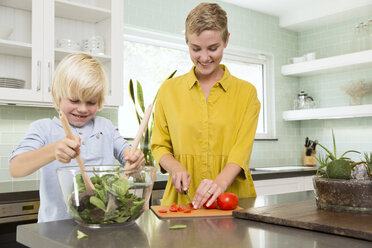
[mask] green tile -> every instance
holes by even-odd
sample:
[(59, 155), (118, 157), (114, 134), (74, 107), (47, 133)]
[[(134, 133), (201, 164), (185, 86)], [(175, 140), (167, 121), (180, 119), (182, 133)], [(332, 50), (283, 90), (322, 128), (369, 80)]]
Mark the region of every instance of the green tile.
[(10, 176), (9, 169), (7, 168), (0, 168), (0, 182), (8, 181), (12, 181), (12, 177)]
[(7, 193), (12, 192), (12, 181), (3, 181), (5, 182), (0, 182), (0, 193)]
[(9, 156), (12, 151), (13, 151), (13, 145), (4, 145), (0, 144), (0, 157)]
[(39, 186), (38, 180), (26, 180), (22, 181), (13, 181), (13, 192), (27, 191), (34, 190), (38, 190), (39, 188), (38, 184)]

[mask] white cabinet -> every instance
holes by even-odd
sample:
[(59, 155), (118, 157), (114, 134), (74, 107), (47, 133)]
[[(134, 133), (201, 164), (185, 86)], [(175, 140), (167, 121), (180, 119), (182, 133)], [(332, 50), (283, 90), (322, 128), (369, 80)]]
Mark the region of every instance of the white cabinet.
[(258, 196), (265, 195), (270, 195), (286, 193), (302, 191), (313, 190), (312, 176), (304, 176), (302, 177), (280, 178), (281, 179), (258, 180), (254, 181), (255, 190)]
[[(326, 73), (335, 72), (343, 70), (358, 68), (369, 67), (372, 65), (372, 49), (358, 52), (341, 55), (325, 58), (282, 66), (281, 71), (284, 76), (305, 76)], [(309, 109), (299, 110), (291, 110), (283, 112), (283, 119), (287, 121), (303, 120), (322, 119), (350, 118), (359, 117), (371, 117), (372, 115), (371, 105), (358, 105), (354, 106), (345, 106), (326, 108)]]
[[(81, 45), (83, 40), (96, 36), (100, 36), (104, 39), (105, 49), (103, 54), (91, 54), (99, 59), (105, 69), (109, 83), (106, 101), (106, 106), (118, 106), (122, 104), (123, 58), (122, 46), (123, 0), (68, 0), (0, 0), (0, 78), (14, 78), (24, 80), (25, 84), (24, 88), (11, 88), (0, 84), (0, 103), (13, 103), (25, 105), (43, 105), (52, 106), (50, 90), (54, 69), (62, 58), (72, 52), (82, 51), (83, 48), (73, 51), (65, 48), (57, 47), (57, 40), (68, 39), (76, 41)], [(8, 30), (14, 30), (8, 37), (1, 37)]]

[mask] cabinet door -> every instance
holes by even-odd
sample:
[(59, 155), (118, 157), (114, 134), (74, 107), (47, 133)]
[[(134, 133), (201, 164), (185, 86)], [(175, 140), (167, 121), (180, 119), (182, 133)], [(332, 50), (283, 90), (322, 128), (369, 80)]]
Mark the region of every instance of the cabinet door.
[(43, 0), (2, 0), (0, 3), (0, 36), (0, 101), (9, 103), (42, 101), (42, 85), (43, 44)]
[[(60, 61), (67, 55), (74, 52), (82, 52), (89, 53), (96, 57), (102, 64), (105, 70), (108, 82), (106, 101), (106, 106), (120, 106), (122, 100), (123, 62), (122, 48), (123, 46), (122, 32), (123, 22), (123, 0), (104, 0), (88, 1), (73, 0), (69, 1), (59, 0), (55, 0), (54, 7), (54, 36), (55, 42), (54, 63), (54, 67), (57, 67)], [(98, 42), (103, 39), (103, 44)]]
[(52, 103), (51, 91), (51, 87), (53, 78), (54, 70), (54, 62), (55, 38), (54, 34), (55, 18), (54, 19), (55, 13), (55, 1), (48, 0), (44, 0), (44, 12), (43, 16), (44, 16), (43, 20), (44, 32), (44, 43), (42, 52), (43, 54), (43, 59), (44, 63), (42, 65), (42, 81), (43, 103)]

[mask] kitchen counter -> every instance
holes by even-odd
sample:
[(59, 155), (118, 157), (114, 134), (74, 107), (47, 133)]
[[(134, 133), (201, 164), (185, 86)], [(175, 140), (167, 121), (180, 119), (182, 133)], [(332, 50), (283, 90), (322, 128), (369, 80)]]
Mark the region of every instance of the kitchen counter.
[[(87, 229), (79, 226), (72, 220), (67, 220), (35, 224), (19, 225), (17, 231), (17, 241), (29, 247), (128, 247), (159, 247), (163, 248), (172, 247), (182, 248), (183, 247), (213, 248), (226, 247), (232, 248), (237, 247), (274, 247), (278, 248), (299, 247), (323, 248), (336, 247), (371, 247), (371, 242), (324, 233), (258, 222), (231, 217), (191, 218), (172, 220), (159, 220), (151, 210), (146, 210), (142, 216), (132, 225), (123, 227), (96, 229)], [(311, 190), (301, 192), (241, 199), (239, 205), (245, 208), (266, 206), (281, 203), (315, 199)], [(77, 240), (76, 235), (78, 229), (89, 235), (88, 239)], [(187, 229), (171, 230), (167, 228), (177, 224), (187, 225)]]

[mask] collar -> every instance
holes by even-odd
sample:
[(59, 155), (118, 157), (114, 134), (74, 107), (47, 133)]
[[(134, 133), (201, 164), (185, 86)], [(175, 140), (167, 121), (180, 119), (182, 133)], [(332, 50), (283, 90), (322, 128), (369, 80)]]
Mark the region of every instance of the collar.
[[(217, 83), (220, 85), (225, 92), (227, 91), (231, 83), (232, 82), (228, 79), (232, 76), (231, 75), (229, 71), (225, 65), (221, 64), (219, 65), (224, 71), (224, 72), (223, 76), (220, 81), (216, 82)], [(195, 67), (194, 65), (190, 71), (189, 70), (187, 81), (188, 88), (191, 89), (197, 82), (198, 84), (198, 80), (195, 74)]]
[[(88, 128), (88, 126), (93, 126), (91, 135), (95, 135), (102, 132), (101, 131), (97, 129), (97, 125), (95, 125), (95, 118), (97, 117), (93, 117), (88, 123), (82, 127), (79, 127), (71, 126), (71, 124), (69, 124), (72, 130), (76, 130), (78, 132), (82, 131), (83, 133), (84, 131), (84, 130)], [(62, 123), (61, 123), (60, 119), (55, 116), (54, 116), (52, 120), (55, 124), (63, 129)]]

